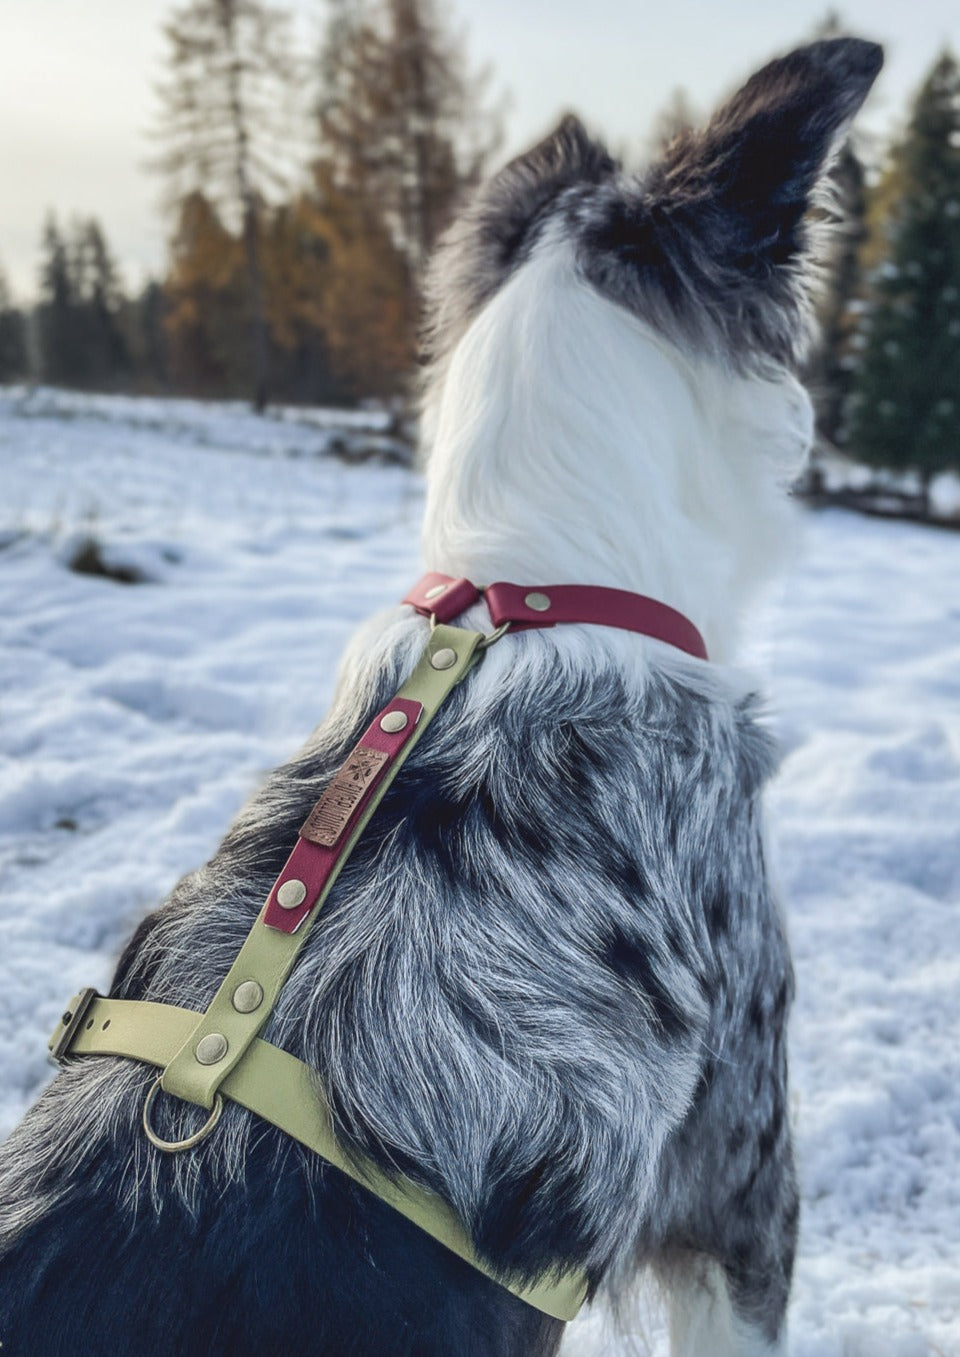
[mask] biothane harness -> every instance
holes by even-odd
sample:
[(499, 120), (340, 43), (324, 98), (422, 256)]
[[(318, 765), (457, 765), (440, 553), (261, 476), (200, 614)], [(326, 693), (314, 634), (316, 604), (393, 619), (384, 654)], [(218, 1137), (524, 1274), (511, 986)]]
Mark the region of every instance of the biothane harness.
[[(162, 1151), (183, 1151), (201, 1142), (216, 1127), (226, 1097), (253, 1111), (337, 1167), (485, 1275), (544, 1313), (566, 1321), (574, 1317), (586, 1296), (583, 1274), (552, 1272), (527, 1285), (514, 1285), (477, 1257), (466, 1229), (445, 1201), (411, 1181), (389, 1175), (338, 1145), (315, 1071), (290, 1053), (258, 1037), (304, 942), (347, 859), (401, 767), (452, 690), (480, 660), (485, 649), (508, 630), (549, 627), (561, 622), (600, 624), (645, 634), (706, 660), (701, 634), (682, 614), (650, 598), (620, 590), (585, 586), (548, 586), (531, 590), (503, 582), (481, 590), (467, 580), (430, 572), (403, 599), (432, 620), (428, 644), (411, 676), (374, 718), (306, 819), (296, 842), (241, 950), (205, 1014), (161, 1003), (106, 998), (87, 987), (71, 1000), (50, 1041), (54, 1059), (88, 1055), (122, 1056), (160, 1067), (143, 1107), (143, 1127), (150, 1141)], [(205, 1108), (210, 1115), (199, 1132), (180, 1141), (163, 1141), (152, 1128), (151, 1109), (160, 1091)], [(494, 628), (488, 635), (448, 624), (484, 597)]]

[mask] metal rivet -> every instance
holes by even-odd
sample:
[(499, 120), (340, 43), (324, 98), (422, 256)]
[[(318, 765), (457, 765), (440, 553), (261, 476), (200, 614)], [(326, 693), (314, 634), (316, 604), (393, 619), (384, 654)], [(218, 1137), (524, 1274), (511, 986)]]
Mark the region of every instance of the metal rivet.
[(397, 733), (403, 731), (408, 724), (408, 717), (404, 712), (396, 710), (387, 713), (382, 717), (379, 723), (381, 729), (387, 733)]
[(551, 606), (551, 600), (548, 595), (541, 592), (534, 591), (526, 595), (524, 599), (524, 605), (535, 611), (541, 612), (548, 610)]
[(457, 661), (457, 655), (455, 649), (445, 647), (438, 650), (431, 656), (430, 660), (431, 666), (438, 670), (444, 670), (453, 666)]
[(243, 1013), (249, 1013), (255, 1011), (261, 1004), (265, 995), (261, 986), (257, 981), (250, 980), (241, 983), (235, 990), (232, 996), (232, 1004), (236, 1011)]
[(307, 889), (304, 882), (296, 878), (290, 878), (279, 887), (276, 896), (277, 903), (284, 909), (295, 909), (303, 902), (307, 894)]
[(222, 1033), (210, 1033), (199, 1041), (195, 1050), (196, 1058), (200, 1064), (209, 1065), (216, 1063), (226, 1055), (228, 1048), (228, 1041)]
[(446, 591), (449, 585), (445, 584), (441, 584), (431, 588), (425, 593), (424, 598), (427, 600), (431, 600), (437, 597)]

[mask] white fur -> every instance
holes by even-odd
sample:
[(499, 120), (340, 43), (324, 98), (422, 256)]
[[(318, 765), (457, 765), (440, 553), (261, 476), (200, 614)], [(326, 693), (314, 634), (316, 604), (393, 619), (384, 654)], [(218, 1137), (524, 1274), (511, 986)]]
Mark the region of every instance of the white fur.
[(779, 563), (791, 531), (781, 483), (799, 467), (811, 439), (812, 419), (808, 396), (790, 375), (742, 377), (684, 354), (633, 315), (603, 298), (578, 273), (571, 245), (547, 231), (531, 257), (474, 320), (450, 357), (440, 389), (428, 400), (429, 486), (423, 536), (425, 566), (485, 583), (500, 579), (533, 584), (581, 583), (625, 588), (651, 595), (685, 613), (703, 633), (711, 658), (726, 663), (735, 649), (738, 618), (756, 589)]
[(714, 1260), (699, 1257), (686, 1260), (685, 1265), (672, 1271), (669, 1279), (670, 1357), (784, 1357), (787, 1350), (785, 1332), (774, 1345), (758, 1331), (746, 1326), (734, 1313), (722, 1269)]

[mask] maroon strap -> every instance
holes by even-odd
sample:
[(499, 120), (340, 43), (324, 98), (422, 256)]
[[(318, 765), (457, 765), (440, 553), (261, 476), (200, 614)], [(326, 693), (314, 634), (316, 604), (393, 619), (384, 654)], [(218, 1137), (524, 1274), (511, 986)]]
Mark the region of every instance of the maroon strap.
[(466, 578), (457, 579), (435, 572), (428, 572), (408, 593), (403, 600), (425, 615), (434, 614), (438, 623), (446, 623), (459, 616), (481, 598), (481, 591)]
[[(708, 656), (703, 637), (690, 620), (673, 608), (647, 596), (613, 588), (573, 585), (545, 586), (532, 588), (499, 581), (482, 590), (495, 628), (509, 622), (517, 629), (550, 627), (559, 623), (582, 623), (609, 626), (649, 636), (706, 661)], [(469, 581), (431, 572), (422, 578), (403, 600), (425, 614), (434, 613), (439, 622), (449, 622), (477, 600), (482, 592)]]
[[(374, 791), (415, 729), (423, 709), (419, 702), (395, 697), (378, 713), (315, 806), (300, 831), (300, 835), (268, 897), (264, 921), (270, 927), (289, 934), (296, 932), (315, 905), (342, 853), (343, 847), (360, 818)], [(383, 724), (394, 713), (402, 713), (407, 719), (401, 731), (383, 730)]]

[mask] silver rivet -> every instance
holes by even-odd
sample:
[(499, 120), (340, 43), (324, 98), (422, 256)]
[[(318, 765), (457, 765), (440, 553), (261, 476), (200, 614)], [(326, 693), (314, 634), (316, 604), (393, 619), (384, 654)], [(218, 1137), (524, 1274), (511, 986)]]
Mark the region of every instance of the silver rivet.
[(526, 595), (524, 599), (524, 605), (535, 611), (541, 612), (548, 610), (551, 606), (551, 600), (548, 595), (541, 592), (534, 591)]
[(290, 878), (279, 887), (276, 896), (277, 903), (284, 909), (295, 909), (303, 902), (307, 894), (307, 889), (304, 882), (296, 878)]
[(455, 649), (444, 647), (436, 651), (431, 657), (430, 662), (433, 667), (438, 670), (443, 670), (448, 669), (456, 663), (457, 659), (457, 655)]
[(228, 1048), (228, 1041), (222, 1033), (209, 1033), (198, 1042), (195, 1052), (198, 1062), (205, 1065), (211, 1065), (217, 1063), (226, 1055)]
[(243, 1013), (249, 1013), (255, 1011), (261, 1004), (265, 995), (261, 986), (257, 981), (250, 980), (241, 983), (234, 991), (232, 997), (232, 1004), (236, 1011)]
[(403, 731), (408, 724), (408, 717), (404, 712), (397, 710), (386, 713), (381, 719), (379, 723), (381, 729), (387, 733), (397, 733)]
[(448, 587), (448, 584), (441, 584), (431, 588), (425, 593), (424, 598), (428, 600), (432, 600), (445, 592)]

